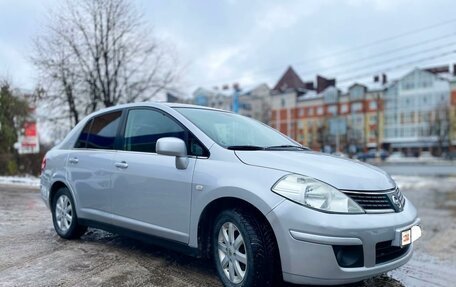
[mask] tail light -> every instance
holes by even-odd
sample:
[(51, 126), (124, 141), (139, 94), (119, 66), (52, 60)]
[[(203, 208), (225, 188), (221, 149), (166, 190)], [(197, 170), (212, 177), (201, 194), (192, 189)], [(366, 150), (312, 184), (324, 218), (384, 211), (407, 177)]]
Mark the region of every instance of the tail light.
[(43, 172), (46, 167), (46, 159), (47, 158), (43, 157), (41, 165), (41, 172)]

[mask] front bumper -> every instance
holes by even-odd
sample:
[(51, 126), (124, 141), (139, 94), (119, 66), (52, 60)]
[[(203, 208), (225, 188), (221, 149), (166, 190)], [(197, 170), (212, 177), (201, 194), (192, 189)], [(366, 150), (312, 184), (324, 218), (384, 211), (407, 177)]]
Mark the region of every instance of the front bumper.
[[(399, 253), (397, 257), (389, 258), (385, 261), (379, 261), (376, 249), (378, 243), (390, 242), (395, 245), (399, 231), (418, 225), (420, 221), (417, 217), (416, 208), (407, 200), (403, 212), (397, 213), (375, 214), (332, 214), (320, 212), (304, 207), (292, 202), (285, 200), (267, 215), (276, 236), (280, 253), (283, 275), (285, 281), (298, 284), (334, 285), (355, 282), (392, 270), (406, 263), (411, 258), (413, 251), (413, 244)], [(358, 267), (341, 267), (335, 254), (334, 246), (358, 246), (362, 251), (362, 265)]]

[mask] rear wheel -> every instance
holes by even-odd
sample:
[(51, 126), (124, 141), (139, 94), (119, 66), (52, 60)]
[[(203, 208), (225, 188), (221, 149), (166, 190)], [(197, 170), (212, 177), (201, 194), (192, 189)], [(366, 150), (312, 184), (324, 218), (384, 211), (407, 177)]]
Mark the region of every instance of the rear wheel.
[(253, 215), (236, 209), (222, 211), (216, 218), (213, 230), (212, 239), (212, 252), (218, 275), (224, 285), (231, 287), (256, 286), (274, 286), (274, 273), (281, 273), (280, 268), (274, 270), (277, 265), (275, 261), (276, 257), (275, 242), (272, 232), (266, 227), (264, 223)]
[(74, 201), (68, 188), (64, 187), (58, 190), (55, 194), (53, 198), (52, 205), (52, 215), (54, 227), (58, 235), (63, 238), (68, 239), (73, 239), (78, 238), (83, 235), (87, 231), (87, 227), (80, 225), (78, 221), (75, 208)]

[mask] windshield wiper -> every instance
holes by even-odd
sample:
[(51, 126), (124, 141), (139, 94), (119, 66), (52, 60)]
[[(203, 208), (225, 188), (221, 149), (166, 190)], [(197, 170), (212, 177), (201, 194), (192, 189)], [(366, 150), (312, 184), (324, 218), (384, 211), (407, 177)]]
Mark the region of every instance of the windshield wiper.
[(232, 146), (228, 146), (227, 149), (232, 150), (265, 150), (265, 148), (263, 147), (251, 145), (234, 145)]
[(278, 145), (276, 146), (270, 146), (263, 149), (268, 150), (287, 150), (294, 149), (305, 150), (309, 150), (309, 149), (302, 146), (290, 145)]

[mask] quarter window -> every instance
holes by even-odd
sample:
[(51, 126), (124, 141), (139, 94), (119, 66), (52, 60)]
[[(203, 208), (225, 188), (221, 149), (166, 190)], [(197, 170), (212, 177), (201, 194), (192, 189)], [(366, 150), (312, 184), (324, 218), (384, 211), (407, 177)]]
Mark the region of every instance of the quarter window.
[(87, 144), (87, 141), (90, 130), (91, 124), (92, 126), (93, 119), (92, 119), (90, 120), (89, 120), (81, 132), (77, 141), (75, 145), (75, 148), (86, 148)]

